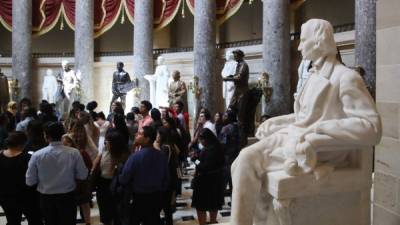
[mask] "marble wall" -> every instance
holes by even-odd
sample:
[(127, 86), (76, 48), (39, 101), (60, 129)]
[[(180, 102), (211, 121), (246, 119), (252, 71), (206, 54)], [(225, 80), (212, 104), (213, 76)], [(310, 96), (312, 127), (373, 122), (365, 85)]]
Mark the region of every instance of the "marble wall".
[(383, 137), (380, 145), (376, 146), (375, 153), (374, 207), (373, 216), (374, 225), (396, 225), (400, 224), (400, 124), (400, 88), (400, 59), (399, 55), (400, 49), (400, 43), (398, 38), (400, 35), (400, 18), (398, 14), (400, 10), (400, 1), (396, 0), (381, 0), (377, 2), (377, 65), (376, 88), (376, 97), (378, 109), (382, 117), (383, 127)]

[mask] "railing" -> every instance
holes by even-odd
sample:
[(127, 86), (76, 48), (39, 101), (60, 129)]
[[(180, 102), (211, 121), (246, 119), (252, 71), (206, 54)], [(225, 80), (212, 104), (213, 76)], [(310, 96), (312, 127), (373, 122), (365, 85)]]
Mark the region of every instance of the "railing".
[[(230, 48), (241, 47), (245, 46), (258, 45), (262, 44), (262, 39), (253, 39), (251, 40), (247, 40), (231, 42), (221, 43), (217, 44), (215, 48), (221, 49)], [(177, 48), (155, 49), (154, 48), (153, 53), (154, 57), (157, 57), (159, 55), (168, 53), (189, 52), (193, 51), (193, 47), (179, 47)], [(66, 53), (32, 53), (33, 58), (42, 58), (63, 57), (74, 57), (74, 52), (68, 52)], [(133, 55), (133, 51), (123, 51), (119, 52), (94, 52), (95, 57), (116, 56), (129, 56)], [(337, 33), (343, 32), (350, 31), (354, 30), (356, 24), (352, 23), (340, 25), (334, 27), (334, 32)], [(295, 32), (290, 34), (292, 40), (299, 39), (300, 35), (300, 32)], [(4, 54), (0, 57), (11, 57), (11, 54)]]

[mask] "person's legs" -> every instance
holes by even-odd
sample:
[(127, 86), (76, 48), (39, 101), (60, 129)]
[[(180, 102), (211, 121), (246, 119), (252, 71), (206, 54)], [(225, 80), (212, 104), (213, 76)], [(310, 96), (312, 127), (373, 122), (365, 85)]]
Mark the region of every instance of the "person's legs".
[(97, 190), (96, 193), (100, 216), (100, 222), (107, 225), (110, 225), (112, 221), (112, 205), (111, 201), (112, 199), (109, 187), (111, 180), (102, 178), (100, 178), (97, 186)]
[(232, 165), (231, 169), (233, 185), (231, 218), (230, 225), (253, 225), (253, 218), (256, 207), (257, 199), (261, 190), (262, 183), (265, 182), (267, 172), (271, 170), (275, 170), (272, 166), (276, 166), (276, 171), (283, 164), (283, 160), (269, 155), (276, 148), (283, 145), (285, 139), (285, 135), (273, 135), (268, 138), (262, 140), (242, 150)]
[(88, 225), (89, 224), (91, 224), (91, 217), (90, 210), (90, 206), (89, 202), (87, 203), (85, 203), (80, 205), (81, 209), (82, 209), (84, 222)]
[(58, 224), (57, 217), (57, 209), (54, 203), (54, 201), (50, 196), (41, 194), (40, 197), (40, 207), (42, 214), (44, 218), (45, 224), (48, 225)]
[(76, 206), (74, 193), (68, 193), (66, 194), (57, 195), (55, 199), (55, 204), (58, 211), (57, 214), (57, 224), (60, 225), (75, 225), (76, 223), (77, 206)]
[(159, 225), (160, 223), (160, 213), (162, 206), (162, 194), (160, 193), (152, 193), (150, 194), (144, 194), (142, 199), (141, 201), (143, 208), (143, 212), (144, 216), (143, 221), (143, 225)]
[(172, 198), (173, 192), (174, 191), (170, 190), (165, 193), (164, 200), (163, 209), (165, 217), (165, 224), (168, 225), (173, 225), (173, 221), (172, 204), (171, 200)]
[(198, 219), (199, 225), (204, 225), (206, 224), (206, 220), (207, 216), (206, 211), (196, 210)]
[(22, 211), (17, 202), (16, 200), (9, 197), (4, 197), (0, 199), (0, 206), (2, 207), (6, 217), (7, 221), (7, 225), (20, 225), (21, 223), (22, 215)]
[(29, 224), (30, 225), (42, 225), (43, 223), (42, 219), (43, 221), (42, 215), (40, 211), (39, 197), (37, 192), (32, 192), (27, 196), (23, 197), (23, 199), (21, 199), (22, 205), (22, 211), (23, 213), (26, 217)]
[(211, 211), (209, 212), (210, 216), (210, 223), (213, 224), (217, 223), (217, 220), (218, 210), (214, 210), (216, 211)]

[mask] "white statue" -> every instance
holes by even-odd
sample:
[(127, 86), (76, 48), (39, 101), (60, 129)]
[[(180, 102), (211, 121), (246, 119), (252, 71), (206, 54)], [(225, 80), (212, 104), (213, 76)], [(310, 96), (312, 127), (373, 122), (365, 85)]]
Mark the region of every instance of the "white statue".
[(301, 29), (301, 41), (298, 48), (304, 59), (313, 61), (309, 78), (300, 91), (294, 103), (294, 113), (270, 119), (261, 124), (257, 132), (256, 136), (260, 141), (242, 150), (232, 166), (233, 193), (232, 198), (231, 225), (267, 224), (265, 206), (271, 202), (271, 197), (266, 191), (265, 185), (268, 184), (267, 173), (282, 170), (288, 174), (294, 176), (312, 172), (321, 165), (329, 165), (334, 168), (346, 162), (347, 157), (352, 149), (373, 146), (379, 142), (382, 134), (381, 121), (374, 102), (370, 95), (362, 78), (357, 72), (346, 67), (337, 61), (336, 56), (337, 51), (334, 39), (332, 26), (327, 20), (313, 19), (305, 23)]
[(53, 74), (53, 70), (52, 69), (48, 69), (46, 70), (46, 74), (44, 77), (42, 91), (42, 98), (50, 103), (54, 103), (56, 102), (57, 88), (57, 82), (56, 78)]
[(295, 99), (297, 97), (299, 92), (300, 92), (301, 87), (304, 85), (310, 74), (309, 69), (312, 63), (310, 60), (304, 59), (303, 59), (300, 64), (298, 68), (298, 80), (296, 90), (296, 91), (294, 94)]
[[(221, 73), (223, 78), (226, 78), (227, 76), (236, 74), (236, 71), (237, 63), (234, 59), (232, 51), (227, 51), (225, 55), (226, 62), (223, 69)], [(223, 82), (223, 97), (225, 101), (225, 104), (226, 108), (228, 107), (232, 98), (234, 91), (234, 82)]]
[(157, 66), (154, 75), (146, 75), (145, 78), (149, 81), (150, 85), (150, 100), (152, 103), (154, 107), (158, 108), (161, 106), (167, 107), (169, 106), (168, 97), (168, 92), (170, 73), (166, 64), (165, 66), (164, 63), (165, 59), (161, 56), (160, 55), (157, 59)]
[(62, 62), (63, 72), (62, 77), (64, 92), (65, 95), (68, 100), (71, 100), (71, 98), (76, 87), (78, 87), (80, 81), (75, 73), (75, 71), (71, 69), (68, 61), (64, 60)]

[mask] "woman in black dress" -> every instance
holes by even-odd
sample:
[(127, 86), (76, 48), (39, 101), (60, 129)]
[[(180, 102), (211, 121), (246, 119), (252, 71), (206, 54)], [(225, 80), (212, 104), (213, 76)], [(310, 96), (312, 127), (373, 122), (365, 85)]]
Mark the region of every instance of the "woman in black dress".
[(206, 224), (206, 212), (208, 211), (210, 215), (210, 223), (217, 223), (216, 219), (218, 211), (221, 209), (224, 202), (223, 174), (224, 162), (224, 153), (216, 136), (207, 128), (205, 128), (200, 131), (199, 138), (200, 143), (204, 146), (200, 153), (198, 160), (196, 160), (196, 171), (193, 184), (193, 188), (192, 207), (196, 208), (199, 224), (202, 225)]
[(31, 155), (23, 151), (27, 138), (23, 132), (11, 132), (6, 140), (7, 149), (3, 151), (0, 151), (0, 178), (1, 182), (0, 189), (0, 205), (3, 209), (6, 216), (7, 222), (8, 225), (21, 225), (22, 213), (26, 216), (29, 225), (43, 225), (39, 208), (38, 194), (34, 188), (28, 187), (25, 183), (25, 175)]

